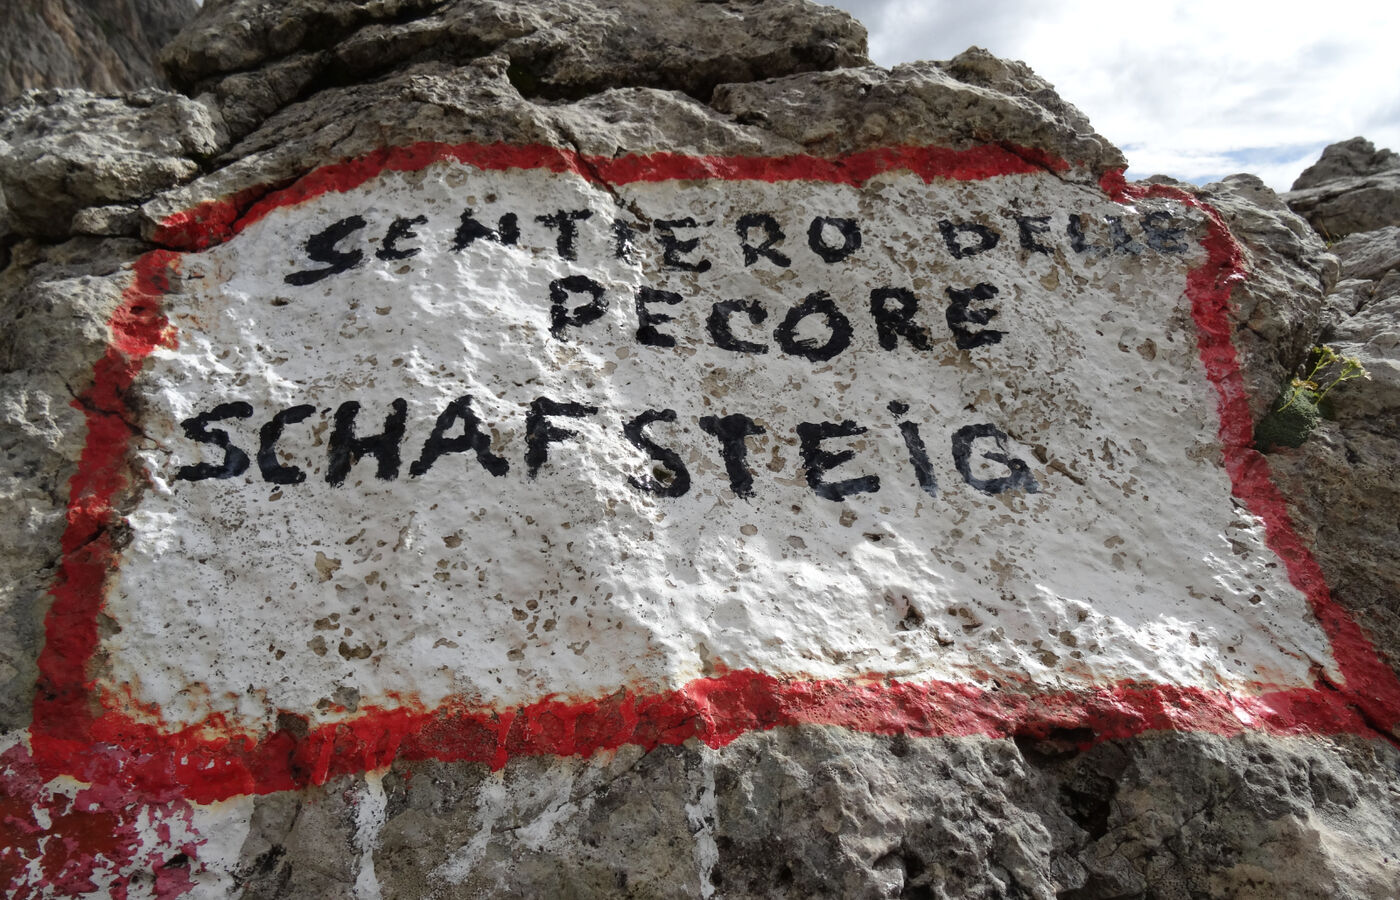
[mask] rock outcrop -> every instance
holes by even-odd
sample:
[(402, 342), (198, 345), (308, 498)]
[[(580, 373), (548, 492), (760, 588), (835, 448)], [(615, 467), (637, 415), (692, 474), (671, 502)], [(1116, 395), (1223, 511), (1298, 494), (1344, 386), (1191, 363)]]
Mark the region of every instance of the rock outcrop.
[(1357, 138), (1326, 148), (1319, 163), (1308, 169), (1283, 199), (1332, 241), (1328, 249), (1338, 260), (1338, 279), (1326, 298), (1317, 343), (1331, 345), (1342, 355), (1358, 359), (1370, 375), (1364, 380), (1349, 381), (1328, 395), (1331, 409), (1314, 436), (1297, 449), (1271, 455), (1271, 462), (1289, 495), (1338, 596), (1355, 611), (1393, 666), (1400, 664), (1400, 571), (1394, 563), (1400, 527), (1394, 512), (1400, 496), (1390, 474), (1400, 462), (1400, 204), (1400, 158), (1390, 150), (1377, 151), (1369, 141)]
[[(384, 896), (1378, 898), (1394, 893), (1400, 852), (1398, 534), (1397, 227), (1384, 220), (1393, 159), (1350, 141), (1281, 200), (1249, 175), (1205, 187), (1121, 182), (1122, 155), (1030, 68), (973, 48), (952, 60), (881, 69), (869, 63), (858, 22), (801, 1), (563, 3), (211, 0), (161, 55), (175, 92), (31, 94), (0, 118), (0, 420), (0, 514), (13, 525), (0, 551), (0, 885), (23, 895)], [(832, 265), (857, 249), (851, 223), (865, 223), (871, 271), (906, 271), (927, 308), (898, 317), (869, 288), (824, 321), (873, 316), (861, 361), (928, 352), (888, 380), (906, 393), (882, 397), (858, 444), (775, 438), (783, 416), (866, 391), (863, 368), (820, 357), (838, 342), (740, 300), (797, 291), (815, 309), (850, 286)], [(743, 454), (669, 453), (668, 407), (613, 441), (555, 392), (618, 382), (606, 400), (644, 398), (737, 335), (772, 346), (750, 356), (800, 378), (702, 370), (711, 440), (726, 398), (756, 396), (772, 406), (725, 447), (755, 446), (748, 474), (783, 502), (745, 505)], [(344, 447), (340, 479), (366, 525), (310, 546), (305, 578), (249, 597), (225, 544), (273, 546), (300, 503), (334, 495), (328, 444)], [(1373, 375), (1332, 394), (1330, 416), (1298, 449), (1255, 453), (1248, 434), (1317, 342), (1359, 356)], [(1016, 595), (1081, 563), (1102, 586), (1151, 557), (1096, 523), (1115, 517), (1190, 555), (1202, 576), (1167, 607), (1148, 578), (1077, 605), (1051, 592)], [(662, 293), (627, 295), (625, 341), (555, 347), (548, 336), (596, 323), (585, 281), (638, 258), (629, 291), (669, 270), (709, 318)], [(426, 492), (401, 515), (386, 477), (394, 379), (421, 391), (468, 383), (473, 395), (406, 450), (393, 484)], [(1006, 425), (981, 461), (946, 462), (905, 415), (917, 405)], [(920, 515), (830, 498), (871, 483), (853, 476), (887, 444), (913, 469), (884, 481)], [(499, 519), (496, 483), (551, 491), (549, 467), (567, 467), (586, 487)], [(788, 586), (686, 620), (697, 582), (770, 583)], [(996, 370), (989, 335), (1020, 315), (1039, 315), (1017, 375)], [(585, 587), (662, 558), (641, 613)], [(1043, 529), (1036, 498), (1082, 498), (1083, 528)], [(177, 502), (193, 483), (253, 497), (213, 503), (186, 529)], [(472, 473), (469, 496), (431, 479), (430, 444)], [(709, 485), (704, 512), (663, 505), (683, 472)], [(1152, 399), (1112, 428), (1087, 400), (1117, 394)], [(585, 679), (612, 666), (626, 673), (606, 690), (568, 692), (543, 676)], [(165, 409), (198, 385), (228, 386), (217, 408)], [(501, 206), (500, 191), (538, 179), (541, 210)], [(511, 291), (537, 287), (542, 352)], [(746, 225), (725, 218), (734, 182), (758, 198)], [(1218, 481), (1219, 508), (1179, 510), (1180, 498)], [(740, 261), (700, 268), (713, 232)], [(139, 587), (163, 562), (185, 566), (159, 591)], [(359, 342), (393, 327), (414, 339), (365, 351)], [(945, 579), (967, 593), (939, 607), (923, 601)], [(676, 354), (662, 369), (628, 369), (658, 346)], [(1093, 435), (1081, 455), (1037, 434)], [(851, 623), (864, 613), (886, 628), (873, 643)], [(806, 652), (801, 674), (759, 664)], [(489, 358), (509, 376), (472, 381)], [(335, 526), (345, 507), (306, 507)], [(423, 532), (448, 519), (463, 533)]]
[(161, 190), (200, 174), (200, 163), (228, 144), (216, 115), (195, 100), (149, 88), (121, 97), (99, 97), (83, 91), (59, 90), (30, 93), (8, 108), (0, 129), (0, 186), (7, 198), (12, 232), (55, 241), (74, 235), (138, 235), (138, 202)]
[(635, 0), (601, 6), (585, 2), (503, 2), (449, 3), (407, 0), (370, 4), (326, 2), (289, 5), (250, 0), (235, 0), (212, 7), (164, 51), (162, 61), (174, 82), (189, 93), (212, 92), (233, 134), (246, 135), (274, 112), (326, 88), (360, 83), (408, 66), (436, 62), (460, 65), (486, 56), (505, 60), (504, 73), (519, 96), (531, 99), (579, 99), (611, 89), (629, 87), (666, 89), (706, 101), (716, 86), (867, 63), (864, 29), (843, 12), (791, 2), (697, 4), (678, 16), (676, 6)]
[(1400, 169), (1400, 155), (1389, 149), (1377, 150), (1371, 142), (1362, 137), (1357, 137), (1350, 140), (1333, 144), (1325, 148), (1318, 162), (1304, 170), (1294, 182), (1289, 190), (1298, 191), (1319, 187), (1326, 183), (1354, 177), (1367, 177)]
[(1287, 203), (1330, 242), (1357, 232), (1366, 232), (1400, 223), (1400, 157), (1388, 149), (1377, 151), (1371, 143), (1362, 137), (1327, 147), (1319, 162), (1304, 172), (1284, 196)]

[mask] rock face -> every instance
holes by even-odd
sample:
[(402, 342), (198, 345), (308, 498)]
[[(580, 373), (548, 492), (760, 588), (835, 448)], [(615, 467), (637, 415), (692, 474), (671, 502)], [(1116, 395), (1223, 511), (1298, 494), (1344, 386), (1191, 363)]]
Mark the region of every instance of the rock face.
[(228, 142), (217, 116), (199, 103), (180, 96), (149, 89), (119, 98), (102, 98), (80, 91), (35, 92), (10, 107), (0, 127), (0, 139), (6, 147), (0, 160), (0, 184), (10, 202), (11, 226), (16, 232), (49, 239), (61, 239), (73, 234), (116, 235), (137, 233), (137, 201), (161, 189), (191, 178), (200, 172), (199, 162)]
[[(864, 29), (843, 13), (790, 0), (783, 2), (700, 3), (678, 16), (676, 6), (636, 0), (601, 6), (584, 2), (497, 2), (451, 3), (402, 0), (367, 5), (331, 2), (289, 5), (258, 0), (235, 0), (212, 7), (163, 52), (163, 61), (174, 83), (192, 92), (212, 91), (234, 135), (247, 134), (274, 112), (323, 88), (359, 82), (408, 65), (439, 61), (459, 64), (482, 56), (507, 60), (504, 73), (523, 98), (580, 99), (607, 89), (645, 87), (675, 90), (705, 101), (717, 85), (867, 63)], [(695, 35), (707, 35), (698, 46)]]
[[(1394, 600), (1400, 581), (1391, 552), (1400, 533), (1391, 505), (1399, 499), (1388, 475), (1400, 454), (1400, 349), (1397, 345), (1397, 316), (1400, 312), (1400, 212), (1386, 193), (1400, 184), (1387, 181), (1400, 173), (1400, 162), (1391, 150), (1376, 151), (1371, 143), (1359, 138), (1326, 148), (1319, 163), (1307, 171), (1284, 200), (1316, 223), (1319, 210), (1345, 210), (1356, 227), (1328, 247), (1340, 263), (1338, 280), (1326, 299), (1318, 341), (1359, 360), (1369, 373), (1368, 379), (1348, 382), (1330, 394), (1330, 415), (1313, 438), (1296, 450), (1272, 455), (1271, 462), (1295, 505), (1339, 598), (1355, 611), (1393, 666), (1399, 662), (1400, 610)], [(1308, 188), (1296, 190), (1306, 180)]]
[(1284, 197), (1289, 206), (1331, 242), (1351, 234), (1400, 224), (1400, 157), (1388, 149), (1376, 151), (1372, 143), (1360, 137), (1327, 147), (1320, 160), (1301, 175)]
[(1400, 168), (1400, 155), (1389, 149), (1377, 150), (1371, 142), (1359, 136), (1348, 141), (1336, 143), (1325, 148), (1318, 162), (1304, 170), (1291, 186), (1292, 192), (1318, 187), (1326, 183), (1348, 178), (1373, 176)]
[(49, 88), (84, 88), (106, 94), (166, 84), (155, 62), (156, 53), (199, 9), (195, 0), (10, 0), (0, 8), (0, 59), (5, 60), (0, 72), (0, 102), (10, 102), (26, 90)]
[[(1331, 247), (1254, 177), (1204, 187), (1122, 182), (1123, 157), (1028, 67), (972, 49), (952, 60), (880, 69), (867, 62), (862, 28), (842, 13), (802, 3), (223, 2), (207, 4), (161, 56), (178, 93), (32, 94), (0, 119), (3, 509), (14, 530), (0, 550), (1, 882), (10, 894), (295, 897), (1384, 897), (1394, 892), (1400, 832), (1394, 472), (1396, 228), (1361, 228)], [(1254, 451), (1252, 427), (1319, 341), (1360, 357), (1373, 376), (1338, 388), (1320, 428), (1296, 450)], [(1359, 145), (1326, 156), (1328, 177), (1287, 197), (1300, 210), (1317, 191), (1364, 222), (1389, 158)]]

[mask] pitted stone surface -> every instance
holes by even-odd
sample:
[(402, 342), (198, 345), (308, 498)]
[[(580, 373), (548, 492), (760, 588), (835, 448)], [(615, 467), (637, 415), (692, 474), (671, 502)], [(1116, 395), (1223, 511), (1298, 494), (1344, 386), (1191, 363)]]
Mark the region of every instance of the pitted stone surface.
[[(395, 769), (369, 783), (334, 783), (336, 798), (384, 797), (372, 857), (357, 859), (359, 873), (371, 866), (384, 897), (542, 896), (706, 897), (925, 896), (953, 898), (1267, 896), (1369, 900), (1389, 891), (1393, 853), (1400, 839), (1390, 807), (1397, 801), (1394, 748), (1357, 743), (1347, 766), (1325, 742), (1159, 734), (1078, 753), (1061, 743), (967, 739), (912, 740), (845, 733), (838, 729), (803, 729), (751, 735), (718, 752), (697, 744), (640, 754), (626, 749), (580, 761), (520, 761), (497, 773), (480, 766), (438, 763)], [(330, 871), (320, 847), (294, 837), (269, 855), (266, 842), (250, 839), (242, 864), (263, 892), (274, 874), (283, 883), (305, 883)], [(308, 809), (306, 832), (325, 822)], [(312, 792), (319, 806), (338, 807)]]
[(226, 141), (220, 120), (198, 101), (152, 89), (117, 98), (106, 98), (71, 90), (32, 93), (9, 108), (0, 123), (0, 179), (12, 217), (11, 228), (19, 233), (54, 240), (75, 231), (92, 234), (92, 226), (81, 224), (73, 230), (73, 215), (87, 208), (140, 201), (160, 190), (193, 178), (200, 170), (198, 159), (214, 155)]
[(127, 279), (121, 268), (144, 248), (136, 241), (79, 238), (48, 248), (25, 241), (14, 248), (10, 264), (0, 274), (0, 314), (8, 325), (0, 342), (0, 414), (3, 424), (0, 452), (5, 460), (0, 506), (9, 525), (0, 551), (5, 578), (0, 581), (0, 614), (5, 617), (0, 639), (0, 721), (6, 729), (25, 726), (35, 690), (35, 660), (41, 647), (47, 590), (54, 578), (64, 526), (67, 486), (81, 454), (85, 424), (73, 398), (91, 376), (93, 360), (101, 356), (111, 335), (105, 324), (119, 303)]
[[(143, 455), (129, 543), (106, 608), (122, 630), (105, 641), (108, 685), (189, 724), (214, 711), (267, 731), (281, 709), (314, 716), (341, 685), (371, 704), (530, 703), (552, 693), (597, 697), (633, 683), (674, 689), (718, 666), (794, 677), (1019, 680), (1050, 689), (1142, 681), (1199, 686), (1308, 685), (1314, 667), (1330, 668), (1325, 640), (1265, 544), (1262, 526), (1238, 515), (1215, 455), (1215, 400), (1197, 360), (1187, 307), (1163, 304), (1162, 289), (1201, 263), (1204, 219), (1179, 206), (1144, 201), (1132, 213), (1045, 174), (1009, 175), (967, 185), (891, 171), (861, 188), (801, 180), (591, 185), (574, 173), (482, 171), (467, 163), (437, 163), (273, 212), (221, 247), (189, 259), (165, 306), (175, 347), (157, 350), (133, 389), (153, 451)], [(375, 435), (402, 402), (405, 431), (375, 462), (336, 463), (325, 449), (347, 439), (350, 401), (355, 435)], [(280, 445), (281, 471), (246, 464), (274, 416), (296, 406)], [(748, 434), (723, 457), (717, 419), (739, 415)], [(214, 421), (244, 457), (225, 475)], [(320, 234), (335, 234), (337, 250), (311, 259)], [(456, 436), (466, 427), (490, 445), (470, 451)]]

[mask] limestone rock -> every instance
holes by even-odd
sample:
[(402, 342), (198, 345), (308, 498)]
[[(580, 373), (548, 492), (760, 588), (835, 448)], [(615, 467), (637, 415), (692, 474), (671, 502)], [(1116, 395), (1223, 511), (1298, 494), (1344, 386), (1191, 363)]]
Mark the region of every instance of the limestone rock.
[(1328, 240), (1337, 240), (1353, 233), (1368, 231), (1400, 224), (1400, 169), (1391, 169), (1373, 175), (1348, 177), (1326, 182), (1316, 187), (1288, 192), (1282, 196), (1291, 208), (1305, 219)]
[[(818, 897), (1076, 898), (1234, 896), (1368, 900), (1388, 892), (1394, 875), (1386, 859), (1400, 839), (1390, 807), (1400, 799), (1391, 771), (1400, 759), (1386, 744), (1353, 743), (1348, 765), (1323, 741), (1159, 734), (1078, 751), (1059, 742), (965, 738), (913, 740), (815, 728), (751, 734), (718, 751), (696, 743), (641, 754), (629, 747), (583, 760), (524, 760), (496, 774), (480, 766), (446, 763), (399, 766), (370, 782), (346, 778), (306, 794), (295, 818), (282, 797), (256, 800), (256, 820), (277, 824), (249, 834), (238, 867), (251, 891), (270, 892), (278, 885), (344, 891), (369, 865), (385, 897), (451, 896)], [(361, 857), (346, 830), (346, 802), (379, 808), (373, 854)]]
[(75, 214), (70, 224), (70, 231), (76, 235), (107, 236), (138, 236), (141, 223), (139, 207), (133, 204), (116, 204), (118, 205), (86, 207)]
[(369, 80), (403, 65), (432, 61), (461, 66), (486, 55), (508, 59), (507, 76), (525, 97), (577, 99), (610, 87), (650, 87), (676, 90), (706, 101), (716, 85), (868, 63), (864, 29), (843, 12), (794, 0), (733, 0), (723, 3), (653, 2), (633, 0), (602, 6), (584, 2), (505, 2), (501, 0), (457, 0), (447, 3), (404, 0), (366, 5), (327, 0), (286, 4), (256, 0), (212, 4), (164, 51), (162, 60), (174, 83), (192, 91), (213, 91), (234, 134), (245, 134), (282, 106), (323, 88)]
[(1365, 304), (1356, 314), (1342, 321), (1335, 329), (1332, 341), (1344, 355), (1357, 355), (1370, 374), (1370, 384), (1352, 385), (1353, 390), (1339, 392), (1336, 403), (1338, 416), (1365, 420), (1371, 428), (1383, 433), (1390, 432), (1400, 424), (1400, 298), (1391, 296)]
[(1388, 226), (1376, 230), (1355, 233), (1333, 244), (1329, 249), (1339, 260), (1341, 277), (1373, 281), (1380, 281), (1389, 273), (1400, 269), (1400, 226)]
[(1322, 324), (1318, 337), (1324, 342), (1331, 339), (1340, 323), (1357, 312), (1373, 298), (1377, 285), (1369, 280), (1343, 278), (1338, 281), (1331, 292), (1324, 298), (1324, 306), (1321, 314)]
[[(4, 196), (3, 188), (0, 188), (0, 270), (4, 269), (9, 263), (11, 245), (17, 238), (12, 237), (13, 232), (11, 222), (11, 215)], [(0, 140), (0, 157), (3, 157), (9, 146)]]
[[(1395, 436), (1397, 377), (1393, 354), (1382, 358), (1366, 352), (1360, 357), (1377, 381), (1374, 391), (1366, 382), (1350, 382), (1328, 396), (1338, 411), (1338, 422), (1324, 421), (1300, 448), (1269, 454), (1270, 467), (1296, 510), (1295, 520), (1328, 574), (1334, 596), (1356, 617), (1391, 667), (1400, 666), (1400, 612), (1394, 599), (1400, 584), (1393, 562), (1395, 546), (1400, 534), (1394, 513), (1400, 497), (1392, 478), (1400, 448)], [(1354, 345), (1336, 345), (1349, 354), (1359, 349)], [(1370, 409), (1377, 411), (1374, 421), (1366, 414)], [(1393, 324), (1394, 303), (1389, 312)]]
[(0, 454), (6, 460), (0, 480), (0, 513), (9, 524), (0, 557), (0, 565), (7, 574), (0, 587), (0, 729), (20, 727), (27, 723), (33, 698), (37, 649), (41, 646), (45, 596), (58, 561), (53, 552), (61, 540), (65, 523), (63, 498), (81, 452), (86, 424), (73, 399), (91, 377), (93, 361), (101, 356), (112, 337), (106, 323), (119, 302), (126, 279), (120, 268), (144, 248), (131, 240), (102, 241), (82, 237), (48, 248), (27, 240), (14, 246), (9, 264), (0, 274), (0, 318), (8, 324), (0, 338)]
[[(899, 67), (889, 73), (871, 65), (719, 86), (708, 106), (691, 91), (638, 87), (610, 87), (570, 104), (537, 103), (521, 92), (507, 48), (458, 67), (438, 62), (415, 64), (362, 85), (326, 88), (310, 100), (271, 104), (277, 110), (223, 155), (214, 171), (199, 182), (160, 194), (142, 206), (143, 232), (157, 240), (164, 218), (211, 196), (240, 196), (250, 203), (266, 185), (296, 176), (308, 158), (333, 160), (365, 154), (384, 146), (384, 134), (396, 134), (396, 141), (562, 143), (588, 153), (655, 152), (776, 155), (804, 152), (837, 155), (877, 146), (916, 144), (965, 147), (980, 143), (980, 135), (998, 133), (1029, 151), (1071, 161), (1070, 177), (1094, 184), (1105, 171), (1124, 165), (1123, 155), (1092, 130), (1085, 117), (1021, 64), (1006, 63), (975, 49), (946, 64)], [(625, 85), (634, 79), (624, 71), (613, 83)], [(741, 66), (738, 76), (753, 74)]]
[(1237, 174), (1201, 190), (1200, 195), (1224, 216), (1234, 235), (1243, 243), (1249, 275), (1230, 295), (1243, 330), (1236, 333), (1236, 343), (1242, 354), (1243, 369), (1256, 419), (1262, 416), (1273, 402), (1282, 384), (1305, 358), (1318, 333), (1324, 300), (1338, 277), (1338, 265), (1318, 235), (1255, 176)]
[(304, 173), (306, 158), (336, 160), (370, 153), (385, 146), (385, 134), (395, 135), (394, 143), (425, 141), (449, 144), (461, 142), (547, 144), (577, 148), (585, 152), (611, 154), (622, 148), (642, 153), (666, 149), (676, 152), (778, 154), (795, 151), (797, 146), (755, 127), (740, 124), (682, 93), (651, 88), (614, 88), (569, 105), (537, 104), (521, 96), (508, 76), (509, 62), (502, 56), (487, 56), (460, 68), (434, 62), (415, 65), (366, 85), (323, 90), (313, 100), (296, 102), (279, 111), (225, 153), (212, 173), (187, 185), (161, 193), (141, 206), (144, 231), (160, 241), (159, 226), (170, 215), (210, 198), (240, 197), (248, 204), (272, 185)]
[(1022, 747), (1026, 757), (1053, 779), (1061, 806), (1084, 832), (1076, 837), (1087, 845), (1074, 854), (1085, 873), (1083, 885), (1068, 896), (1088, 898), (1268, 896), (1302, 898), (1384, 896), (1392, 879), (1388, 856), (1398, 833), (1396, 819), (1385, 811), (1397, 793), (1397, 782), (1387, 773), (1395, 760), (1395, 749), (1383, 744), (1341, 741), (1346, 756), (1337, 755), (1338, 746), (1311, 740), (1278, 741), (1249, 737), (1223, 740), (1205, 735), (1162, 735), (1094, 748), (1086, 754), (1042, 757), (1034, 745)]
[(1400, 462), (1400, 229), (1385, 211), (1398, 194), (1383, 193), (1378, 184), (1400, 188), (1400, 168), (1390, 151), (1375, 152), (1371, 143), (1358, 139), (1327, 148), (1322, 159), (1299, 180), (1319, 185), (1284, 197), (1327, 235), (1337, 222), (1325, 216), (1342, 215), (1356, 229), (1329, 247), (1339, 261), (1341, 280), (1327, 297), (1324, 327), (1316, 339), (1364, 365), (1368, 378), (1346, 382), (1327, 393), (1329, 420), (1298, 449), (1270, 455), (1270, 464), (1298, 511), (1296, 518), (1311, 540), (1338, 599), (1354, 612), (1392, 666), (1400, 666), (1400, 576), (1391, 550), (1400, 539), (1400, 524), (1393, 513), (1400, 498), (1391, 473)]
[(1318, 161), (1303, 171), (1291, 186), (1290, 191), (1298, 191), (1318, 187), (1328, 182), (1355, 177), (1371, 176), (1400, 168), (1400, 155), (1389, 149), (1376, 150), (1374, 144), (1362, 137), (1356, 137), (1346, 141), (1333, 144), (1324, 149)]
[(87, 207), (129, 204), (195, 176), (200, 170), (200, 161), (216, 153), (227, 140), (219, 121), (204, 105), (181, 96), (151, 89), (118, 98), (103, 98), (81, 91), (60, 90), (30, 94), (5, 111), (0, 127), (0, 187), (4, 190), (11, 219), (10, 227), (17, 233), (56, 239), (69, 235), (74, 214)]
[(163, 85), (163, 79), (154, 61), (157, 52), (199, 8), (196, 0), (8, 0), (0, 8), (0, 103), (8, 103), (28, 89), (81, 88), (107, 94)]
[(1120, 152), (1093, 131), (1083, 114), (1061, 99), (1023, 64), (999, 60), (979, 48), (972, 48), (949, 62), (902, 65), (887, 72), (875, 66), (723, 86), (715, 93), (713, 107), (738, 121), (768, 130), (813, 153), (832, 154), (901, 143), (962, 147), (980, 143), (984, 135), (996, 133), (1006, 142), (1054, 154), (1072, 163), (1072, 177), (1094, 183), (1106, 171), (1126, 164)]

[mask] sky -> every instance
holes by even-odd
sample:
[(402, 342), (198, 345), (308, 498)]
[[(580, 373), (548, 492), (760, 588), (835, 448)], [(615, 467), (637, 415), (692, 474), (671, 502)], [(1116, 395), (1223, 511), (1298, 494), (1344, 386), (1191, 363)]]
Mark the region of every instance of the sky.
[(1218, 0), (1214, 2), (1055, 0), (981, 0), (977, 3), (936, 0), (819, 0), (852, 12), (869, 30), (871, 59), (885, 67), (922, 59), (947, 60), (973, 44), (1028, 65), (1089, 117), (1096, 130), (1126, 153), (1130, 179), (1161, 173), (1200, 185), (1237, 172), (1251, 172), (1281, 192), (1330, 144), (1359, 135), (1400, 152), (1400, 3), (1335, 0), (1308, 3)]

